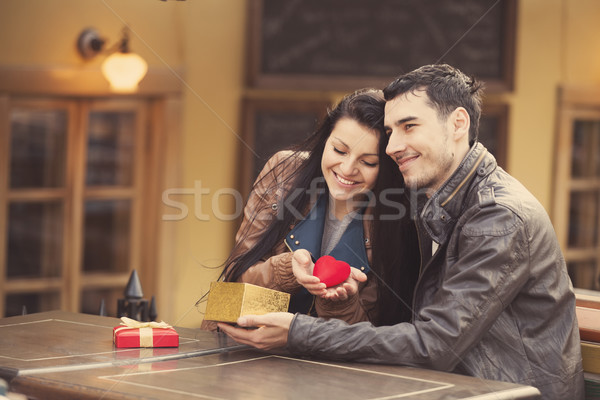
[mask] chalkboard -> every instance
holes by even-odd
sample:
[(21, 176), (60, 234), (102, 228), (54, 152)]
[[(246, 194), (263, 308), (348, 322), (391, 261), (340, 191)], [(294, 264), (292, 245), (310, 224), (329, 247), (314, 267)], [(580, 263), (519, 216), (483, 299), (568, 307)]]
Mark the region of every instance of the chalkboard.
[(399, 75), (422, 65), (445, 62), (485, 81), (490, 92), (512, 90), (516, 17), (516, 0), (249, 0), (249, 86), (260, 88), (314, 89), (352, 90), (368, 86), (382, 87)]
[(248, 195), (251, 187), (267, 160), (278, 151), (285, 149), (301, 142), (314, 132), (320, 121), (325, 115), (330, 104), (328, 100), (319, 99), (301, 100), (279, 99), (245, 99), (243, 105), (242, 157), (240, 176), (240, 185), (243, 195)]

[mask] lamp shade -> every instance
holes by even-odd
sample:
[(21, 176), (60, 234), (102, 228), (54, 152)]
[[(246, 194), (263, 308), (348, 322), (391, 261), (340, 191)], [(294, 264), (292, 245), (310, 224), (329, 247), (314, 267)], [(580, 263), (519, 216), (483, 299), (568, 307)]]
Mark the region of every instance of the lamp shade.
[(115, 52), (105, 59), (102, 65), (102, 72), (109, 82), (112, 89), (119, 92), (132, 92), (136, 90), (139, 83), (146, 73), (148, 68), (146, 61), (137, 54), (129, 52)]

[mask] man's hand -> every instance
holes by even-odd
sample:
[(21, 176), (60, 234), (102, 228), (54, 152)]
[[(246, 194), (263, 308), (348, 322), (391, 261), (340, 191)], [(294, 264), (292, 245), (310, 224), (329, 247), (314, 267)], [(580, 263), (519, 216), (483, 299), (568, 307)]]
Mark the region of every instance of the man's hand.
[[(224, 323), (217, 323), (218, 327), (234, 340), (239, 343), (253, 346), (260, 349), (267, 350), (283, 347), (287, 344), (288, 333), (294, 314), (282, 312), (270, 313), (263, 315), (249, 315), (238, 318), (237, 324), (242, 328), (235, 327)], [(256, 329), (243, 329), (247, 327), (259, 327)]]

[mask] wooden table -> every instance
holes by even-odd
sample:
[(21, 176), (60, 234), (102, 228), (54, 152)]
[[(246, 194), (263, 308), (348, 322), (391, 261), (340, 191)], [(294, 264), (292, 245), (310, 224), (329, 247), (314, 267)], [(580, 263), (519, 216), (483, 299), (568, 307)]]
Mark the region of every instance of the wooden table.
[(440, 399), (539, 399), (539, 391), (531, 387), (415, 368), (368, 364), (327, 362), (289, 357), (283, 353), (269, 354), (238, 345), (223, 335), (194, 329), (176, 328), (180, 336), (180, 348), (130, 349), (116, 349), (112, 343), (112, 327), (118, 325), (119, 319), (57, 311), (0, 319), (0, 377), (9, 381), (11, 390), (33, 398), (46, 399), (233, 399), (374, 399), (390, 399), (401, 398), (427, 400)]

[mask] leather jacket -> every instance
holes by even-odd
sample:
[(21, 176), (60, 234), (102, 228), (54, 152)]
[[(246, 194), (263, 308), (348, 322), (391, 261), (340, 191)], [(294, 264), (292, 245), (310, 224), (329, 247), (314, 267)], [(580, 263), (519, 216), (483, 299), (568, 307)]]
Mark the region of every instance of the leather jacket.
[(421, 269), (413, 301), (413, 322), (377, 328), (366, 322), (350, 326), (334, 321), (326, 321), (296, 314), (291, 326), (288, 339), (288, 349), (291, 353), (338, 359), (399, 364), (459, 373), (482, 378), (530, 385), (539, 389), (545, 399), (583, 399), (584, 392), (579, 333), (575, 311), (575, 298), (562, 254), (549, 218), (541, 204), (518, 182), (498, 166), (493, 156), (480, 144), (475, 144), (453, 175), (432, 195), (419, 213), (418, 222), (422, 252), (431, 251), (431, 240), (438, 244), (437, 250)]
[[(280, 207), (289, 206), (284, 203), (284, 196), (293, 189), (289, 178), (302, 160), (302, 154), (296, 157), (290, 157), (291, 151), (280, 151), (270, 158), (257, 179), (244, 210), (244, 218), (235, 238), (236, 244), (230, 258), (234, 257), (249, 250), (258, 243), (271, 221), (277, 217)], [(320, 251), (320, 239), (322, 235), (322, 224), (313, 224), (313, 218), (299, 230), (304, 219), (300, 219), (290, 226), (290, 232), (266, 255), (242, 274), (239, 281), (289, 293), (293, 295), (305, 289), (297, 282), (292, 271), (292, 251), (307, 246), (310, 252), (315, 245)], [(314, 302), (314, 310), (318, 316), (325, 318), (338, 318), (351, 324), (360, 321), (367, 321), (375, 303), (377, 294), (375, 279), (368, 279), (366, 283), (359, 283), (359, 290), (357, 294), (349, 297), (346, 301), (333, 301), (315, 297)], [(369, 238), (371, 230), (370, 219), (364, 218), (359, 240), (364, 249), (357, 251), (356, 246), (350, 255), (359, 253), (371, 263), (371, 247)], [(368, 273), (368, 264), (346, 260), (353, 268), (366, 265)], [(203, 323), (202, 328), (215, 330), (215, 324)], [(316, 208), (311, 204), (310, 208), (302, 211), (304, 218), (312, 210)], [(352, 248), (349, 246), (336, 246), (336, 248)], [(306, 292), (310, 296), (309, 307), (313, 296)], [(316, 231), (320, 225), (320, 233)], [(309, 246), (307, 242), (315, 242)], [(288, 237), (294, 236), (293, 240)]]

